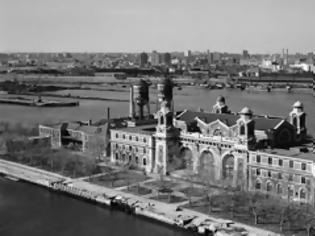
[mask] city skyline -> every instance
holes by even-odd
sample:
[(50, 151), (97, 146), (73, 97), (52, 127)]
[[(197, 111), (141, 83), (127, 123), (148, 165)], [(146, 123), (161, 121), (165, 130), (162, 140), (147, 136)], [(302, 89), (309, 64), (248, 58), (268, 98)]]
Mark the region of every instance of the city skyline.
[(179, 1), (161, 1), (155, 2), (140, 0), (130, 2), (121, 0), (105, 2), (94, 0), (88, 2), (81, 0), (77, 1), (71, 0), (59, 2), (48, 0), (31, 0), (27, 1), (11, 0), (0, 0), (0, 29), (3, 35), (0, 39), (0, 52), (138, 52), (156, 50), (160, 52), (175, 51), (204, 51), (208, 50), (222, 52), (241, 53), (244, 48), (251, 53), (281, 53), (282, 48), (289, 48), (289, 53), (293, 54), (297, 52), (305, 53), (315, 51), (315, 32), (308, 29), (308, 25), (315, 20), (312, 10), (315, 6), (315, 2), (311, 0), (305, 0), (302, 4), (295, 0), (261, 1), (255, 0), (225, 1), (201, 1), (197, 4), (191, 0)]

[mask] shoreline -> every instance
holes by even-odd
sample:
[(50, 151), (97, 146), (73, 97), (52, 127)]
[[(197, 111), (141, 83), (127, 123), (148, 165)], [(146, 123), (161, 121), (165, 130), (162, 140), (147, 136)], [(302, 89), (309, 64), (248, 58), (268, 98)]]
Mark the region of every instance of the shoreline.
[[(173, 205), (146, 198), (126, 192), (101, 186), (80, 180), (71, 178), (55, 173), (13, 162), (0, 159), (0, 174), (10, 179), (16, 179), (40, 186), (54, 192), (68, 195), (72, 197), (115, 209), (119, 209), (129, 214), (142, 217), (174, 227), (191, 232), (195, 232), (204, 235), (214, 226), (221, 232), (226, 232), (227, 229), (231, 234), (234, 229), (244, 229), (248, 236), (280, 236), (280, 234), (265, 230), (255, 227), (227, 220), (212, 217), (208, 215), (204, 214), (184, 208), (180, 211), (176, 211), (176, 207)], [(228, 225), (233, 222), (233, 227)]]

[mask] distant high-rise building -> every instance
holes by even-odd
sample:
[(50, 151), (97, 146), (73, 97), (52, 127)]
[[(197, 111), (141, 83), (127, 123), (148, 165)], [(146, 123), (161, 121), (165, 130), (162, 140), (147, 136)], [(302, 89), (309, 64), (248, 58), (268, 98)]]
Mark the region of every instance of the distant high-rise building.
[(309, 52), (308, 54), (307, 52), (307, 63), (311, 65), (314, 65), (314, 53), (313, 52)]
[(148, 54), (144, 52), (140, 54), (140, 67), (145, 67), (147, 65), (148, 61)]
[(185, 51), (184, 54), (186, 64), (188, 64), (192, 62), (192, 54), (191, 50), (187, 50), (189, 51)]
[(242, 55), (243, 59), (249, 59), (250, 57), (248, 50), (243, 50)]
[(211, 53), (208, 49), (207, 51), (207, 60), (209, 65), (211, 65), (213, 62), (213, 53)]
[(168, 67), (171, 63), (171, 54), (169, 53), (165, 53), (164, 52), (163, 57), (162, 61), (163, 59), (163, 64), (168, 65)]
[(221, 53), (217, 52), (212, 53), (213, 55), (213, 57), (212, 58), (214, 63), (219, 63), (221, 60)]
[(158, 66), (160, 63), (160, 56), (158, 52), (154, 50), (153, 52), (152, 50), (151, 57), (151, 65), (154, 66)]
[(288, 65), (289, 53), (288, 49), (283, 49), (282, 52), (282, 57), (283, 65)]

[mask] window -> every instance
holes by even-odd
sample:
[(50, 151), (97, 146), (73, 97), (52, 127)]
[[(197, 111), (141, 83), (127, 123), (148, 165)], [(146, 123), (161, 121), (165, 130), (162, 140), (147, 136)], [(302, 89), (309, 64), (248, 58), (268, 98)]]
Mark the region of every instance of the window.
[(132, 146), (129, 146), (129, 151), (132, 151)]
[(289, 163), (289, 167), (292, 168), (293, 168), (294, 164), (292, 160), (290, 160)]
[(143, 158), (143, 164), (145, 167), (146, 163), (146, 158)]
[(122, 145), (122, 149), (124, 150), (125, 149), (125, 145)]
[(306, 170), (306, 163), (302, 163), (301, 165), (301, 169), (304, 170)]
[(143, 148), (143, 152), (145, 155), (146, 151), (146, 148)]
[(136, 146), (135, 151), (138, 152), (138, 147), (137, 148)]
[(288, 193), (289, 197), (293, 197), (294, 196), (294, 192), (293, 187), (288, 187)]
[(306, 191), (303, 189), (301, 189), (300, 192), (300, 199), (306, 199)]
[(132, 160), (132, 156), (130, 154), (129, 156), (129, 162), (133, 161)]
[(118, 160), (119, 158), (119, 157), (118, 153), (115, 153), (115, 159)]
[(301, 183), (304, 184), (306, 183), (306, 181), (305, 177), (301, 177)]
[(268, 171), (268, 177), (271, 177), (271, 171)]
[(122, 154), (122, 161), (125, 161), (125, 154)]
[(283, 161), (284, 160), (280, 159), (278, 161), (279, 166), (283, 166)]
[(241, 124), (240, 129), (240, 135), (245, 135), (245, 125), (243, 124)]
[(135, 139), (138, 143), (139, 139), (136, 135)]
[(278, 173), (278, 179), (282, 179), (282, 174), (280, 173)]
[(115, 135), (116, 138), (119, 138), (119, 136), (117, 132)]
[(126, 138), (125, 134), (123, 134), (122, 137), (124, 140)]
[(146, 138), (143, 138), (143, 142), (146, 143)]
[(272, 165), (272, 158), (270, 157), (268, 157), (268, 164), (271, 165)]
[(282, 186), (283, 185), (279, 184), (277, 186), (277, 194), (282, 194), (283, 192)]
[(289, 181), (293, 181), (293, 175), (291, 173), (288, 177), (288, 179)]
[(255, 185), (255, 189), (258, 190), (262, 189), (261, 188), (261, 183), (257, 181)]
[(267, 192), (271, 192), (273, 188), (273, 186), (271, 182), (268, 182), (266, 188)]
[(259, 163), (261, 162), (261, 158), (260, 155), (257, 155), (256, 158), (256, 162)]
[(259, 176), (261, 174), (260, 169), (256, 169), (256, 175)]
[(135, 161), (138, 165), (139, 160), (138, 156), (135, 157)]
[(130, 134), (129, 139), (130, 140), (132, 140), (132, 136)]

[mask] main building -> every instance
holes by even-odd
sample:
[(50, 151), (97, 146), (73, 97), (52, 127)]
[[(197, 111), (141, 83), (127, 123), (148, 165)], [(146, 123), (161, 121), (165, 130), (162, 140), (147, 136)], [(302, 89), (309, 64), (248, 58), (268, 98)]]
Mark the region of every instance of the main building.
[[(122, 165), (131, 164), (143, 169), (149, 173), (154, 173), (194, 178), (212, 183), (237, 187), (250, 191), (259, 191), (298, 201), (314, 203), (315, 158), (312, 147), (305, 145), (307, 139), (306, 116), (302, 102), (295, 102), (287, 120), (279, 117), (258, 116), (253, 114), (252, 110), (246, 107), (237, 113), (230, 113), (223, 96), (218, 98), (212, 112), (199, 112), (187, 110), (175, 113), (174, 106), (171, 80), (165, 79), (158, 84), (158, 103), (159, 109), (152, 118), (148, 110), (148, 116), (143, 116), (143, 109), (149, 102), (146, 88), (142, 88), (143, 84), (138, 84), (131, 87), (130, 106), (130, 114), (127, 127), (110, 130), (111, 155), (111, 162)], [(142, 100), (143, 90), (145, 95)]]

